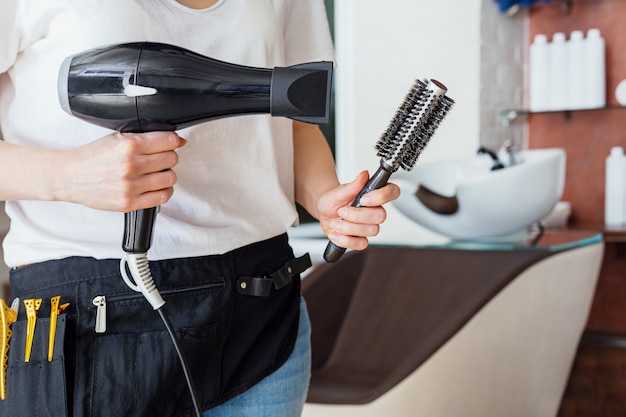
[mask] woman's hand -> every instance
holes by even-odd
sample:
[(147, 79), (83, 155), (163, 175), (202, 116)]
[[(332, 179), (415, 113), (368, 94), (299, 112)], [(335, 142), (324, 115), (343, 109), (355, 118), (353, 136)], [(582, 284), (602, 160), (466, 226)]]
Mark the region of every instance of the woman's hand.
[(386, 211), (382, 205), (398, 198), (400, 194), (399, 186), (389, 183), (379, 189), (373, 190), (362, 196), (360, 200), (361, 208), (349, 206), (368, 181), (369, 177), (367, 171), (362, 171), (353, 182), (341, 185), (326, 192), (320, 196), (317, 205), (318, 218), (325, 233), (332, 242), (341, 247), (349, 249), (362, 250), (369, 246), (367, 237), (376, 236), (379, 232), (380, 225), (386, 220)]
[(175, 150), (187, 142), (174, 132), (150, 132), (137, 134), (125, 133), (113, 133), (74, 150), (66, 151), (60, 158), (65, 160), (62, 170), (55, 199), (82, 204), (92, 208), (125, 212), (161, 205), (168, 201), (173, 193), (173, 187), (176, 181), (176, 175), (173, 169), (178, 162), (178, 155)]

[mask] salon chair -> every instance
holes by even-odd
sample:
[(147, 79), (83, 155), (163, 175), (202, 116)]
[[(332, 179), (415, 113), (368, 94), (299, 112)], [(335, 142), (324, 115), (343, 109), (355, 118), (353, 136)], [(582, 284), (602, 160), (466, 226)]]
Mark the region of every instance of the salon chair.
[(554, 417), (557, 412), (579, 341), (586, 323), (601, 263), (604, 247), (601, 234), (561, 230), (520, 245), (483, 245), (431, 247), (406, 247), (372, 246), (363, 252), (348, 252), (337, 264), (319, 264), (303, 281), (303, 294), (307, 302), (312, 324), (312, 379), (303, 417), (427, 416), (432, 417), (463, 416)]

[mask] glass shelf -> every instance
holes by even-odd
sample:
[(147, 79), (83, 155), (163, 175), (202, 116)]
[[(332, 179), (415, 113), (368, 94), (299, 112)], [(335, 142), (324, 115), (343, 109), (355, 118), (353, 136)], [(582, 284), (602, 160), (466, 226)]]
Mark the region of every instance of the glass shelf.
[(540, 233), (536, 230), (532, 230), (506, 237), (487, 239), (472, 241), (450, 241), (445, 243), (433, 244), (421, 244), (409, 245), (405, 244), (399, 245), (387, 244), (383, 245), (375, 244), (371, 246), (399, 246), (428, 249), (475, 250), (509, 251), (513, 250), (524, 251), (558, 252), (603, 241), (603, 233), (597, 230), (577, 229), (562, 228), (564, 229), (548, 229)]
[(602, 223), (592, 224), (594, 223), (577, 223), (574, 227), (583, 229), (588, 230), (596, 230), (603, 234), (603, 238), (605, 242), (614, 243), (618, 243), (622, 244), (626, 243), (626, 225), (618, 226), (609, 226)]
[(578, 109), (568, 109), (544, 111), (533, 111), (521, 109), (506, 109), (501, 111), (500, 114), (503, 126), (508, 126), (519, 117), (524, 116), (535, 114), (546, 114), (559, 113), (563, 114), (565, 118), (570, 118), (572, 112), (597, 111), (606, 110), (613, 110), (626, 109), (626, 106), (614, 105), (608, 105), (603, 107), (598, 108)]

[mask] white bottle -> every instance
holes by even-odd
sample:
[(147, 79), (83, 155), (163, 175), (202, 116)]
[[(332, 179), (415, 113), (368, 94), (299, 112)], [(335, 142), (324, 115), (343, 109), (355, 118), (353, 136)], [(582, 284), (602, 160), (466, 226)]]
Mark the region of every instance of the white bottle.
[(567, 81), (565, 76), (567, 69), (567, 57), (566, 38), (563, 32), (558, 32), (553, 35), (553, 39), (549, 46), (550, 60), (550, 69), (549, 73), (550, 91), (549, 110), (562, 110), (566, 108), (568, 102), (567, 93)]
[(606, 160), (605, 183), (605, 224), (608, 226), (621, 226), (624, 222), (624, 192), (626, 183), (625, 178), (625, 162), (624, 151), (622, 147), (613, 147), (609, 155)]
[(549, 49), (546, 35), (542, 34), (537, 34), (534, 39), (533, 43), (530, 47), (530, 98), (530, 111), (544, 111), (549, 109), (549, 70), (550, 66), (549, 59)]
[(588, 93), (586, 89), (590, 86), (587, 82), (586, 70), (585, 47), (583, 32), (579, 30), (571, 32), (569, 41), (567, 41), (567, 70), (565, 75), (567, 79), (568, 101), (566, 108), (572, 110), (585, 108)]
[(586, 41), (585, 42), (586, 64), (586, 69), (588, 86), (587, 90), (588, 94), (586, 101), (586, 108), (600, 108), (606, 106), (606, 82), (605, 59), (605, 42), (600, 33), (600, 29), (588, 29)]
[(617, 86), (615, 92), (615, 97), (618, 103), (622, 106), (626, 106), (626, 79), (625, 79), (621, 81), (620, 81)]

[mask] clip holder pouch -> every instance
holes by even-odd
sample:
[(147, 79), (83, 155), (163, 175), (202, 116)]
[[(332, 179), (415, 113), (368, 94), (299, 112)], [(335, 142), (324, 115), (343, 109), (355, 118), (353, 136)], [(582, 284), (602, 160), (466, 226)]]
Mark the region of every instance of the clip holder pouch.
[(51, 362), (48, 357), (49, 345), (50, 321), (48, 317), (38, 318), (36, 323), (29, 361), (25, 363), (25, 358), (27, 334), (27, 321), (25, 316), (12, 324), (12, 334), (8, 358), (8, 364), (6, 372), (6, 399), (0, 402), (0, 416), (59, 417), (68, 417), (66, 386), (64, 348), (64, 341), (66, 329), (66, 315), (62, 314), (57, 317), (54, 345), (54, 351)]

